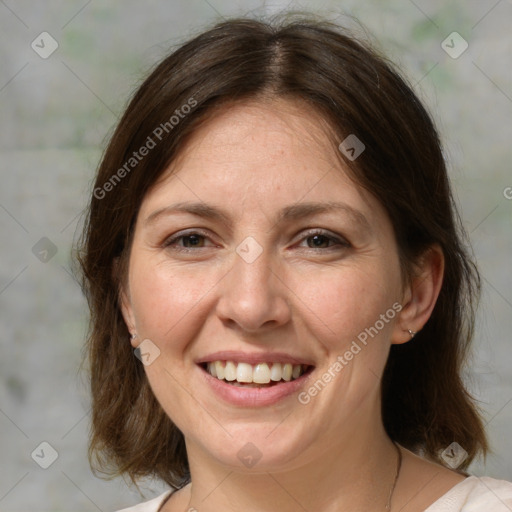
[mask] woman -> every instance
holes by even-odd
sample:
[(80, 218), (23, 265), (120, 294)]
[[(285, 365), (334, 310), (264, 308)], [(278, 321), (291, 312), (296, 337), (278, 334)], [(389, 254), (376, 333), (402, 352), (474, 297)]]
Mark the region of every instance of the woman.
[(132, 477), (156, 476), (172, 488), (158, 498), (127, 511), (324, 511), (357, 510), (427, 511), (512, 510), (512, 483), (470, 476), (463, 470), (488, 449), (482, 419), (459, 377), (472, 333), (479, 278), (465, 247), (435, 126), (409, 86), (380, 54), (332, 24), (305, 19), (273, 24), (238, 18), (222, 23), (192, 39), (159, 64), (134, 95), (111, 140), (98, 171), (79, 256), (91, 312), (89, 347), (93, 404), (93, 433), (89, 453), (99, 467)]

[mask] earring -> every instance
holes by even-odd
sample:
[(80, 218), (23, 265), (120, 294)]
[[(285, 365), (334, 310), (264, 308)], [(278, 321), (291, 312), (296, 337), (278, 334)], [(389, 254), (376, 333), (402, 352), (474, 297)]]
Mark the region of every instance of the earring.
[(137, 334), (136, 333), (132, 333), (130, 336), (130, 340), (132, 341), (136, 339), (137, 338)]
[(414, 339), (414, 336), (418, 333), (414, 331), (413, 331), (410, 329), (408, 329), (408, 333), (410, 334), (412, 340), (413, 337)]

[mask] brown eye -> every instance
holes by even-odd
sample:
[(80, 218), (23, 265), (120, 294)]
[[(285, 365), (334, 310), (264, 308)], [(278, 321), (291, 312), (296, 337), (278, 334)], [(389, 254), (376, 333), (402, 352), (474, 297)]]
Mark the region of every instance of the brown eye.
[(325, 248), (329, 247), (329, 243), (333, 240), (332, 239), (324, 235), (320, 235), (316, 235), (310, 236), (306, 238), (308, 245), (308, 247), (313, 248)]
[(305, 236), (301, 242), (299, 246), (312, 249), (323, 249), (346, 248), (351, 247), (351, 244), (344, 238), (340, 236), (336, 236), (327, 232), (321, 231), (312, 231)]
[(204, 238), (202, 235), (194, 234), (190, 234), (192, 235), (187, 235), (179, 237), (183, 242), (183, 246), (188, 248), (191, 247), (203, 247), (204, 245)]
[(176, 234), (170, 237), (163, 243), (163, 247), (172, 249), (181, 250), (187, 250), (197, 248), (204, 248), (208, 247), (207, 241), (209, 238), (204, 234), (197, 232), (190, 232), (186, 233)]

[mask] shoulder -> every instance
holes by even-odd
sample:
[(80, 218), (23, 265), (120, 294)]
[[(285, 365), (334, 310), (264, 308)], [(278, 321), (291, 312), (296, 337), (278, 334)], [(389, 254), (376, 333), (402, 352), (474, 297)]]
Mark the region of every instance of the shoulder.
[(145, 502), (138, 504), (134, 506), (117, 511), (118, 512), (157, 512), (173, 491), (170, 490), (157, 497)]
[(494, 479), (489, 477), (482, 477), (470, 476), (455, 486), (438, 500), (429, 507), (425, 512), (479, 512), (483, 510), (491, 510), (494, 512), (510, 512), (512, 509), (512, 482)]

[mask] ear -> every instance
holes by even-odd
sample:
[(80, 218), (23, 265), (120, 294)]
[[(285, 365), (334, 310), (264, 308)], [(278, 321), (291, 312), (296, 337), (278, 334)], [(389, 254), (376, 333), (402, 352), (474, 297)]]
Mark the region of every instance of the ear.
[[(129, 292), (127, 280), (121, 279), (119, 275), (119, 268), (120, 266), (119, 257), (114, 260), (112, 271), (114, 280), (118, 283), (118, 300), (123, 317), (128, 330), (131, 334), (135, 334), (137, 332), (135, 318)], [(134, 348), (137, 346), (136, 339), (132, 339), (131, 343)]]
[(441, 289), (444, 273), (444, 255), (440, 246), (436, 244), (426, 250), (415, 265), (414, 275), (404, 289), (402, 301), (402, 307), (392, 335), (392, 344), (401, 344), (410, 341), (412, 337), (408, 330), (419, 332), (423, 327), (430, 317), (435, 305)]

